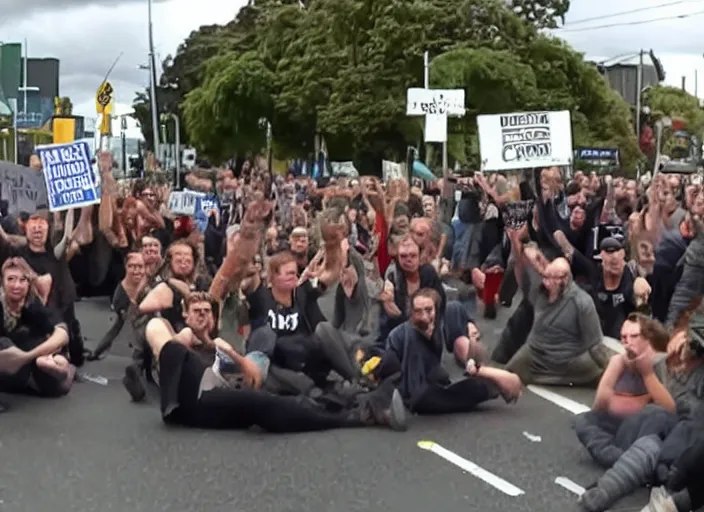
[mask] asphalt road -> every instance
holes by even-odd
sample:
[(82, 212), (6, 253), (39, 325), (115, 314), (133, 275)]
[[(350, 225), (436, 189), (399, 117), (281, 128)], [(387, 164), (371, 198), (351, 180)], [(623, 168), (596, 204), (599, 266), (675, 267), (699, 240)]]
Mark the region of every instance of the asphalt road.
[[(584, 488), (594, 482), (601, 473), (578, 444), (570, 426), (572, 413), (528, 390), (515, 406), (495, 401), (470, 414), (436, 417), (414, 417), (407, 433), (396, 433), (382, 429), (341, 430), (310, 434), (276, 435), (248, 432), (214, 432), (169, 428), (162, 424), (155, 396), (148, 404), (132, 405), (120, 382), (129, 351), (124, 341), (118, 341), (108, 359), (87, 365), (86, 371), (108, 377), (108, 386), (78, 382), (69, 396), (55, 401), (3, 395), (13, 410), (0, 416), (0, 512), (77, 512), (100, 511), (135, 512), (350, 512), (376, 510), (404, 512), (431, 510), (441, 512), (578, 511), (576, 496), (555, 483), (556, 477), (566, 477)], [(514, 498), (461, 467), (417, 446), (420, 440), (430, 440), (524, 491)], [(89, 299), (76, 304), (89, 345), (93, 345), (110, 324), (107, 299)], [(486, 342), (493, 344), (509, 313), (501, 311), (497, 320), (480, 323)], [(648, 501), (645, 490), (611, 509), (638, 511)], [(573, 389), (554, 389), (557, 393), (587, 405), (591, 403), (593, 392)]]

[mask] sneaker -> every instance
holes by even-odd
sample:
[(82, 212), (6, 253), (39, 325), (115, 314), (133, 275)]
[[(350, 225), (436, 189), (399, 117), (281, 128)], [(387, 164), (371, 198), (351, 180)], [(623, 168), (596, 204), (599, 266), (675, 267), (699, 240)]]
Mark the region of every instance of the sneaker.
[(677, 512), (677, 508), (673, 499), (665, 489), (664, 487), (656, 487), (652, 489), (649, 504), (640, 512)]
[(145, 400), (146, 396), (146, 390), (141, 378), (139, 370), (135, 366), (131, 365), (125, 369), (125, 374), (122, 381), (124, 386), (130, 395), (133, 402), (141, 402)]

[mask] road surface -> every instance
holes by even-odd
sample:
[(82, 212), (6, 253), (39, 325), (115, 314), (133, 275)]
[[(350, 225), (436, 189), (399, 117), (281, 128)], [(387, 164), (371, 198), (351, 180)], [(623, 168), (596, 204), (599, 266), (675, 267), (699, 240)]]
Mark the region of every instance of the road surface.
[[(382, 429), (358, 429), (294, 435), (188, 430), (167, 427), (161, 422), (157, 400), (153, 395), (149, 404), (131, 404), (120, 380), (130, 352), (122, 339), (105, 360), (87, 365), (86, 371), (108, 377), (108, 386), (88, 382), (76, 384), (70, 395), (55, 401), (3, 395), (13, 409), (0, 417), (0, 512), (159, 512), (363, 512), (374, 510), (389, 512), (498, 512), (579, 511), (575, 495), (554, 482), (560, 476), (586, 488), (601, 474), (578, 443), (570, 426), (573, 413), (565, 409), (576, 404), (550, 401), (528, 390), (515, 406), (495, 401), (470, 414), (436, 417), (414, 417), (407, 433), (396, 433)], [(77, 303), (77, 310), (90, 346), (107, 330), (110, 315), (107, 298), (95, 298)], [(503, 309), (496, 321), (480, 321), (485, 340), (493, 346), (509, 312)], [(592, 391), (561, 388), (551, 390), (564, 397), (588, 406), (594, 396)], [(639, 510), (648, 500), (644, 490), (618, 504), (613, 510)], [(436, 453), (420, 449), (418, 443), (428, 439), (451, 453), (452, 463)]]

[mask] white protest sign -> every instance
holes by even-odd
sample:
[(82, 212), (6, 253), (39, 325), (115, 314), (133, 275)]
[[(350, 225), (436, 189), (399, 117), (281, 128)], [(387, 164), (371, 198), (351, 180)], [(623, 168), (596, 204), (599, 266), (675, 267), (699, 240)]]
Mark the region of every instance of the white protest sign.
[(425, 142), (447, 142), (447, 117), (462, 117), (465, 113), (465, 89), (439, 89), (409, 88), (407, 92), (407, 116), (425, 116)]
[(491, 115), (482, 115), (477, 117), (482, 167), (482, 171), (502, 171), (516, 169), (572, 165), (573, 157), (570, 111), (556, 111), (554, 112), (532, 112)]
[(382, 177), (384, 182), (396, 179), (405, 179), (402, 164), (396, 163), (391, 161), (383, 160), (382, 163)]
[(175, 214), (193, 216), (195, 213), (198, 206), (199, 199), (205, 196), (203, 193), (191, 191), (172, 191), (169, 196), (168, 209)]
[(72, 142), (74, 143), (45, 145), (36, 148), (43, 166), (43, 172), (48, 194), (49, 210), (53, 212), (75, 208), (79, 208), (100, 202), (100, 197), (95, 181), (94, 173), (91, 162), (91, 155), (89, 145), (85, 142)]

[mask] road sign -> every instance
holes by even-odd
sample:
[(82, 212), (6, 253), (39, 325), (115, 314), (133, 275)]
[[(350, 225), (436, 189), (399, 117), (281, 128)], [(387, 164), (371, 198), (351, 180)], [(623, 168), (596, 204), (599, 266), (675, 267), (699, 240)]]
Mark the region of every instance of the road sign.
[(99, 115), (105, 112), (105, 111), (112, 102), (114, 90), (112, 86), (109, 82), (103, 82), (99, 88), (96, 94), (96, 110)]
[(96, 95), (96, 112), (103, 117), (102, 118), (99, 131), (101, 135), (110, 135), (111, 131), (111, 116), (113, 108), (113, 98), (114, 90), (110, 82), (104, 81), (98, 89)]
[(425, 128), (424, 132), (426, 142), (447, 142), (447, 117), (462, 117), (465, 113), (465, 89), (448, 90), (438, 89), (409, 88), (407, 92), (407, 116), (425, 116)]

